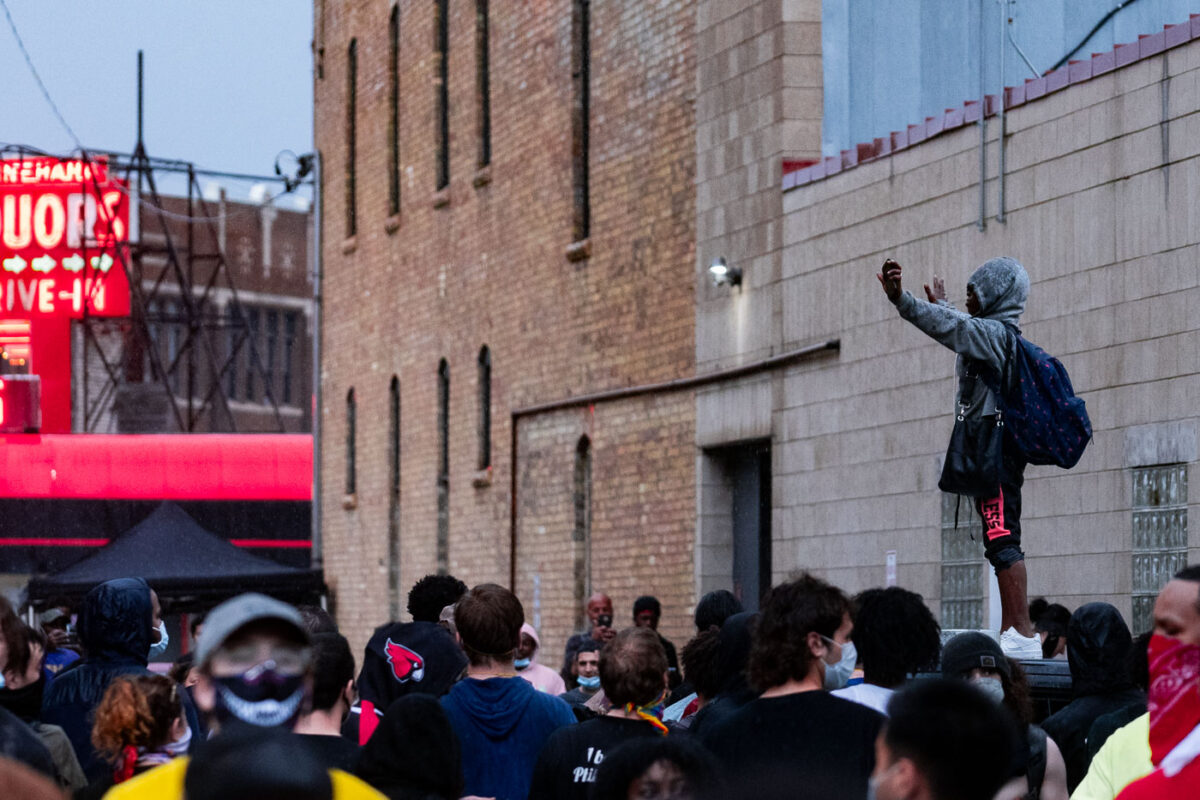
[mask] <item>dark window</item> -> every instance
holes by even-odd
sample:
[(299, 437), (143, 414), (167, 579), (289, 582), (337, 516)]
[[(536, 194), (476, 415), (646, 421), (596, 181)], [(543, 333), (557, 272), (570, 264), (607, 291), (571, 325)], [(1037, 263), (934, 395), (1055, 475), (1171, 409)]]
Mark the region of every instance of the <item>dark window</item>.
[(345, 199), (346, 209), (346, 236), (353, 236), (356, 232), (356, 116), (357, 94), (357, 40), (352, 38), (348, 48), (347, 63), (346, 130), (346, 162), (345, 166), (346, 176), (346, 195)]
[(244, 363), (245, 367), (244, 399), (249, 402), (253, 402), (257, 399), (258, 393), (255, 379), (256, 357), (259, 351), (260, 319), (259, 309), (245, 309), (248, 327), (248, 338), (243, 346), (246, 351)]
[(477, 122), (479, 142), (478, 165), (481, 168), (491, 163), (491, 138), (489, 48), (488, 0), (476, 0), (476, 62)]
[(241, 321), (237, 315), (235, 306), (231, 305), (226, 307), (227, 347), (228, 364), (226, 366), (226, 387), (228, 399), (237, 400), (238, 380), (240, 372), (240, 362), (242, 358), (242, 351), (245, 346), (244, 341), (239, 348), (238, 344), (242, 331)]
[(590, 0), (574, 0), (572, 20), (573, 28), (572, 72), (573, 90), (572, 161), (574, 210), (573, 217), (573, 241), (582, 241), (590, 236), (589, 143), (590, 115)]
[(589, 596), (590, 568), (592, 468), (590, 439), (583, 435), (578, 441), (575, 451), (573, 493), (574, 521), (573, 533), (574, 587), (575, 629), (583, 628), (586, 621), (584, 614), (584, 600)]
[(389, 172), (389, 213), (394, 215), (400, 212), (401, 173), (399, 143), (399, 105), (400, 89), (399, 66), (399, 33), (400, 13), (398, 3), (392, 9), (389, 21), (389, 114), (388, 145), (390, 157)]
[(478, 433), (479, 438), (478, 469), (484, 470), (491, 466), (491, 360), (489, 348), (485, 345), (480, 351), (478, 358), (478, 394), (479, 410)]
[(291, 404), (293, 397), (293, 389), (292, 382), (294, 366), (293, 362), (295, 357), (295, 343), (297, 331), (298, 316), (296, 312), (286, 312), (284, 316), (284, 334), (282, 368), (282, 403)]
[(271, 401), (278, 395), (276, 382), (277, 368), (277, 352), (279, 320), (279, 315), (276, 310), (265, 311), (265, 349), (264, 358), (265, 362), (264, 395), (264, 400)]
[(346, 449), (345, 480), (345, 494), (352, 495), (356, 493), (356, 405), (355, 392), (352, 387), (347, 393), (346, 402), (346, 436), (345, 445)]
[(449, 537), (449, 413), (450, 376), (447, 360), (441, 359), (438, 369), (438, 405), (437, 420), (438, 442), (438, 463), (437, 486), (438, 507), (436, 548), (437, 552), (437, 567), (439, 574), (447, 574), (449, 567), (448, 553)]
[(388, 502), (388, 543), (389, 609), (390, 619), (399, 619), (400, 611), (400, 552), (399, 531), (401, 428), (401, 410), (400, 387), (398, 377), (392, 376), (389, 387), (389, 435), (388, 458), (389, 485)]
[(436, 0), (435, 13), (436, 78), (435, 83), (437, 93), (436, 100), (436, 110), (438, 131), (437, 146), (437, 182), (436, 187), (439, 191), (449, 185), (450, 176), (450, 143), (448, 65), (449, 27), (448, 10), (448, 0)]

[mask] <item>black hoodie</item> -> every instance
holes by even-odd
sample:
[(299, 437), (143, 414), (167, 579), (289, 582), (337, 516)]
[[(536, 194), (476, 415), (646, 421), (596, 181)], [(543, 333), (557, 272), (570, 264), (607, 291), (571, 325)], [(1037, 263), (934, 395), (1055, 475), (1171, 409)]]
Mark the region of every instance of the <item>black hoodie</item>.
[(1041, 727), (1058, 745), (1066, 762), (1069, 790), (1073, 791), (1086, 775), (1090, 761), (1086, 740), (1090, 727), (1099, 716), (1139, 703), (1146, 704), (1145, 694), (1133, 684), (1128, 671), (1128, 657), (1132, 644), (1130, 631), (1116, 608), (1107, 603), (1095, 602), (1082, 606), (1074, 612), (1068, 625), (1067, 648), (1075, 700), (1045, 720)]
[[(93, 714), (112, 678), (124, 674), (152, 674), (146, 667), (152, 626), (152, 609), (149, 586), (142, 578), (124, 578), (105, 582), (93, 588), (84, 598), (79, 618), (79, 636), (86, 653), (85, 659), (72, 669), (61, 673), (46, 690), (43, 703), (41, 722), (60, 726), (66, 733), (90, 782), (103, 777), (110, 768), (95, 752), (90, 739)], [(199, 728), (195, 709), (185, 697), (183, 701), (189, 724), (198, 741)]]

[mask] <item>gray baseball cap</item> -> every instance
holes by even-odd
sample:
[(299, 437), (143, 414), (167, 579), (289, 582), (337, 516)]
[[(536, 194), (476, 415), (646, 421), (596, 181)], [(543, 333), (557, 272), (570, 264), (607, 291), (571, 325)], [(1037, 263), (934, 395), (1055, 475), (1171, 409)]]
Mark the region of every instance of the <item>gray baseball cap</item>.
[(205, 618), (198, 638), (194, 661), (197, 665), (206, 663), (215, 651), (234, 633), (250, 623), (263, 620), (277, 620), (293, 626), (300, 639), (306, 643), (309, 639), (299, 612), (290, 605), (258, 593), (246, 593), (228, 600), (214, 608)]

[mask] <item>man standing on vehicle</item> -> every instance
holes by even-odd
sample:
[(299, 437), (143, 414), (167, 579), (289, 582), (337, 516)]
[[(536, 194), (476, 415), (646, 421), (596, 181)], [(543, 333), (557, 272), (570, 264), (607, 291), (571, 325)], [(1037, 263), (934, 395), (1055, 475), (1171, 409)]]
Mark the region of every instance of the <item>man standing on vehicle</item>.
[[(1010, 257), (991, 258), (973, 272), (967, 286), (966, 313), (947, 303), (943, 281), (934, 275), (932, 288), (925, 286), (927, 302), (902, 289), (902, 267), (890, 258), (877, 276), (887, 296), (902, 317), (935, 340), (958, 354), (956, 404), (960, 421), (996, 417), (998, 408), (996, 394), (983, 379), (986, 372), (1004, 377), (1015, 353), (1017, 325), (1029, 293), (1029, 278), (1023, 266)], [(997, 486), (974, 499), (983, 522), (985, 553), (997, 576), (1002, 607), (1001, 644), (1006, 654), (1016, 658), (1041, 658), (1041, 648), (1029, 615), (1026, 566), (1021, 545), (1021, 490), (1026, 460), (1005, 434)]]

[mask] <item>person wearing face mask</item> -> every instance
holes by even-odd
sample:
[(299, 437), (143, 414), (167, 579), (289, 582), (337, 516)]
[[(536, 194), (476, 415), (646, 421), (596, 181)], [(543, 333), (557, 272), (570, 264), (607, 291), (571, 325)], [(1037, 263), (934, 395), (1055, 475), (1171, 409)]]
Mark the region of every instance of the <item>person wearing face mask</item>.
[(60, 786), (72, 790), (85, 786), (87, 782), (69, 739), (60, 727), (40, 722), (42, 700), (47, 680), (43, 673), (43, 660), (47, 640), (39, 630), (28, 627), (6, 608), (7, 613), (11, 615), (6, 624), (0, 624), (3, 634), (0, 644), (0, 708), (9, 712), (28, 726), (46, 748), (57, 772)]
[(1047, 800), (1068, 800), (1066, 765), (1058, 745), (1033, 723), (1033, 709), (1028, 682), (1019, 662), (1005, 656), (1000, 645), (992, 638), (980, 632), (967, 632), (956, 636), (948, 642), (942, 652), (942, 674), (945, 678), (968, 682), (997, 704), (1007, 710), (1023, 735), (1017, 744), (1008, 779), (994, 800), (1021, 800), (1026, 797)]
[(540, 642), (536, 630), (528, 623), (523, 623), (521, 630), (521, 638), (514, 663), (517, 674), (527, 680), (538, 690), (556, 696), (562, 695), (566, 690), (565, 683), (559, 674), (552, 669), (537, 662), (537, 653), (540, 647)]
[(729, 797), (763, 800), (793, 800), (866, 797), (868, 779), (874, 766), (874, 744), (885, 718), (873, 709), (831, 695), (826, 689), (844, 685), (855, 662), (850, 637), (853, 628), (850, 603), (842, 591), (813, 576), (802, 574), (799, 578), (772, 588), (765, 598), (754, 630), (747, 669), (748, 682), (762, 694), (697, 734), (718, 759), (730, 785)]
[(1119, 800), (1161, 800), (1165, 798), (1200, 798), (1200, 566), (1193, 565), (1181, 570), (1161, 591), (1156, 600), (1154, 611), (1154, 629), (1149, 646), (1148, 738), (1153, 771), (1125, 787), (1117, 796)]
[[(152, 642), (152, 632), (159, 625), (154, 611), (155, 598), (147, 583), (141, 578), (121, 578), (99, 584), (87, 593), (80, 608), (79, 635), (87, 655), (79, 664), (57, 675), (45, 692), (42, 711), (42, 722), (60, 726), (70, 739), (81, 766), (89, 781), (97, 780), (109, 772), (109, 766), (97, 753), (91, 741), (91, 720), (109, 682), (117, 676), (151, 674), (146, 665)], [(199, 737), (199, 723), (195, 709), (186, 695), (182, 700), (186, 717), (193, 735)]]
[(895, 694), (888, 705), (889, 717), (875, 744), (875, 767), (869, 783), (867, 797), (872, 800), (992, 800), (1006, 779), (1019, 735), (1011, 717), (991, 697), (959, 681), (930, 679), (914, 682)]
[(115, 785), (185, 754), (191, 744), (191, 732), (184, 717), (180, 688), (167, 677), (156, 675), (140, 675), (113, 679), (96, 711), (92, 739), (98, 751), (111, 767), (111, 772), (75, 794), (74, 800), (97, 800)]
[(576, 654), (575, 670), (578, 684), (576, 688), (559, 695), (568, 704), (579, 719), (586, 719), (592, 716), (585, 704), (600, 691), (599, 667), (601, 646), (600, 642), (590, 641), (582, 644)]
[[(217, 606), (207, 617), (195, 651), (198, 671), (194, 694), (199, 709), (207, 715), (212, 736), (201, 748), (218, 747), (223, 735), (242, 736), (256, 728), (282, 729), (289, 735), (309, 702), (312, 688), (312, 656), (309, 637), (299, 613), (290, 606), (261, 594), (243, 594)], [(105, 796), (108, 800), (181, 799), (190, 758), (182, 757), (118, 785)], [(383, 797), (361, 781), (338, 769), (328, 769), (334, 800)], [(311, 752), (303, 740), (295, 739), (301, 752)]]
[(160, 659), (166, 652), (169, 645), (169, 635), (165, 622), (162, 618), (160, 601), (156, 592), (151, 588), (152, 620), (151, 642), (147, 657), (147, 661), (155, 661)]

